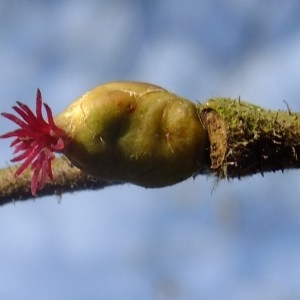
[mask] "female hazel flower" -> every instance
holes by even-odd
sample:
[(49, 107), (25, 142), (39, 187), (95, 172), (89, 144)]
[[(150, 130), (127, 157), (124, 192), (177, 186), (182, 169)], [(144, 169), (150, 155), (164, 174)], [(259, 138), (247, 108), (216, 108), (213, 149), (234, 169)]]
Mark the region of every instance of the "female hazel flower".
[(53, 152), (61, 152), (64, 148), (64, 141), (66, 137), (64, 131), (55, 125), (51, 109), (48, 105), (44, 103), (44, 107), (46, 111), (48, 122), (44, 119), (42, 112), (42, 98), (40, 90), (38, 88), (36, 99), (36, 115), (32, 112), (28, 106), (18, 101), (17, 105), (12, 107), (19, 116), (8, 113), (2, 113), (1, 115), (17, 124), (20, 128), (0, 136), (0, 138), (14, 138), (10, 146), (15, 148), (14, 154), (19, 154), (10, 161), (15, 162), (23, 162), (17, 170), (15, 176), (21, 175), (30, 164), (33, 171), (31, 186), (32, 195), (36, 195), (36, 190), (42, 188), (46, 182), (47, 178), (52, 179), (53, 177), (51, 166), (51, 162), (55, 157)]
[(174, 184), (196, 174), (207, 167), (204, 163), (206, 155), (208, 141), (207, 132), (203, 127), (198, 114), (196, 106), (191, 102), (155, 85), (138, 82), (111, 82), (97, 87), (85, 94), (75, 101), (54, 119), (49, 105), (44, 104), (47, 115), (48, 122), (42, 117), (42, 99), (39, 89), (37, 94), (36, 105), (36, 115), (24, 104), (18, 102), (13, 108), (19, 116), (6, 113), (1, 114), (6, 118), (16, 123), (20, 128), (1, 136), (1, 138), (15, 137), (11, 145), (15, 149), (14, 154), (22, 152), (11, 161), (15, 162), (23, 161), (16, 173), (18, 177), (30, 164), (33, 171), (33, 176), (31, 186), (32, 194), (35, 195), (37, 190), (43, 187), (47, 179), (52, 179), (51, 162), (54, 158), (54, 152), (62, 153), (70, 160), (72, 164), (89, 174), (107, 181), (128, 182), (147, 187), (161, 187)]

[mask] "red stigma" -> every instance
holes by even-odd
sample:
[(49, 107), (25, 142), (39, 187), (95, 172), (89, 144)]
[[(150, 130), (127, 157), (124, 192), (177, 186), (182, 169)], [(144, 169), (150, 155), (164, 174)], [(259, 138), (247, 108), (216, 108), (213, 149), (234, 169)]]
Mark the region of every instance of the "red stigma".
[[(53, 179), (51, 164), (52, 161), (55, 157), (53, 152), (61, 152), (64, 148), (64, 141), (66, 137), (64, 131), (55, 125), (51, 109), (48, 105), (42, 102), (42, 98), (40, 90), (38, 88), (36, 99), (36, 116), (26, 104), (17, 101), (17, 105), (12, 107), (18, 116), (8, 113), (1, 113), (2, 116), (17, 124), (19, 128), (13, 131), (7, 133), (0, 136), (0, 138), (8, 138), (15, 137), (10, 146), (15, 148), (13, 154), (18, 154), (10, 162), (23, 162), (17, 170), (14, 176), (17, 176), (23, 173), (27, 167), (31, 166), (33, 173), (31, 184), (31, 189), (32, 195), (36, 195), (36, 191), (42, 188), (48, 178)], [(48, 122), (44, 119), (42, 114), (42, 103), (46, 111)]]

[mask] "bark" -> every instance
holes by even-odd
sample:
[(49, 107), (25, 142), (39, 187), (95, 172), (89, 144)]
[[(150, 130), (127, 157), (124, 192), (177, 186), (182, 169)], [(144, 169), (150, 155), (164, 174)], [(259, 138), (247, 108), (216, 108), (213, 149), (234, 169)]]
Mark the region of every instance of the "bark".
[(289, 111), (272, 111), (264, 109), (258, 106), (243, 102), (239, 100), (221, 99), (212, 99), (205, 105), (199, 105), (200, 118), (208, 132), (210, 143), (209, 155), (210, 157), (210, 172), (220, 178), (238, 178), (258, 173), (281, 170), (292, 168), (299, 168), (300, 164), (299, 160), (300, 154), (300, 114)]

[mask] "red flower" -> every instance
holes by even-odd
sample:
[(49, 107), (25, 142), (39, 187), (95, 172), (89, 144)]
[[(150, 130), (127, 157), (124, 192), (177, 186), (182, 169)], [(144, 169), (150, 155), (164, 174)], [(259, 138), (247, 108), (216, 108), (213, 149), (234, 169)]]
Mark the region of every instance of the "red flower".
[[(17, 101), (17, 105), (12, 107), (19, 116), (8, 113), (1, 113), (1, 115), (17, 124), (20, 128), (0, 136), (0, 138), (8, 138), (15, 137), (10, 146), (15, 148), (13, 153), (18, 155), (13, 158), (10, 162), (18, 162), (23, 161), (19, 168), (16, 171), (15, 176), (20, 175), (30, 165), (33, 172), (33, 175), (31, 183), (31, 189), (32, 195), (36, 195), (37, 189), (41, 189), (44, 185), (47, 179), (53, 179), (51, 164), (52, 161), (55, 157), (53, 152), (61, 152), (64, 148), (64, 141), (66, 137), (64, 131), (55, 125), (51, 109), (48, 105), (42, 102), (42, 98), (40, 90), (38, 88), (36, 99), (36, 116), (27, 105)], [(42, 113), (42, 103), (44, 106), (47, 114), (48, 122), (44, 119)]]

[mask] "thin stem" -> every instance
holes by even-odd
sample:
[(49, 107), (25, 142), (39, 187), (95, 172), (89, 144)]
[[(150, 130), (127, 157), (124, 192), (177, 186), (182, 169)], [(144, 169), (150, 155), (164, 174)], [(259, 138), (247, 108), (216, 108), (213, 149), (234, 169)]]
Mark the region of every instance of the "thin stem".
[(198, 105), (199, 113), (205, 127), (207, 128), (210, 142), (210, 172), (220, 178), (238, 178), (258, 173), (281, 170), (300, 167), (300, 114), (289, 111), (270, 111), (254, 105), (237, 100), (219, 98), (217, 99), (212, 99), (205, 105)]
[[(94, 190), (101, 189), (107, 186), (118, 184), (104, 181), (98, 178), (95, 178), (83, 172), (70, 164), (66, 158), (62, 157), (63, 158), (56, 158), (53, 162), (53, 180), (48, 180), (43, 189), (38, 191), (36, 198), (38, 198), (49, 195), (61, 195), (65, 193), (73, 192), (81, 190)], [(10, 167), (0, 170), (0, 205), (2, 205), (18, 201), (23, 201), (34, 198), (31, 193), (30, 185), (31, 186), (32, 171), (27, 171), (15, 178), (15, 172), (19, 166), (10, 166)]]
[[(255, 174), (292, 168), (300, 168), (300, 114), (290, 112), (265, 110), (257, 106), (237, 100), (219, 98), (209, 100), (205, 105), (197, 104), (199, 116), (208, 133), (209, 139), (209, 145), (203, 145), (207, 151), (207, 158), (203, 165), (207, 165), (211, 174), (220, 178), (238, 178)], [(53, 161), (53, 181), (48, 180), (42, 190), (38, 191), (37, 197), (48, 195), (60, 195), (64, 193), (82, 190), (94, 190), (121, 183), (113, 182), (106, 182), (98, 178), (94, 178), (74, 167), (64, 158), (58, 158)], [(30, 187), (32, 172), (27, 171), (16, 179), (14, 175), (19, 166), (14, 166), (0, 170), (0, 205), (32, 198)], [(202, 169), (199, 174), (208, 172)]]

